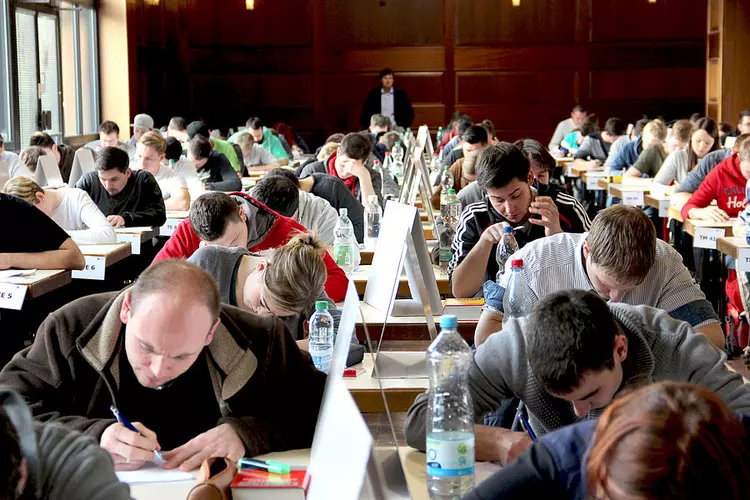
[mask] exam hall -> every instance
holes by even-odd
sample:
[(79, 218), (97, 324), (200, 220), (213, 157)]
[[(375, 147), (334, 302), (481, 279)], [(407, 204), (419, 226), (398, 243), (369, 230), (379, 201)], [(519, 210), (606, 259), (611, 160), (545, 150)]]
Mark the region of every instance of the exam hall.
[(750, 71), (744, 35), (750, 22), (750, 4), (740, 0), (487, 0), (346, 1), (342, 0), (0, 0), (0, 494), (0, 498), (205, 499), (315, 499), (746, 498), (750, 487), (750, 328), (746, 311), (750, 301), (750, 95), (743, 77)]

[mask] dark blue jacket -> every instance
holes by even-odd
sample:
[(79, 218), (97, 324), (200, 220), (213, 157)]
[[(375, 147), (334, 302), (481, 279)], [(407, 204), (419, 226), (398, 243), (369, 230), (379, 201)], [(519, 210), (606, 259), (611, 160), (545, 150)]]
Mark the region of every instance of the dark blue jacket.
[(624, 171), (626, 170), (635, 163), (643, 149), (642, 144), (642, 134), (635, 141), (631, 141), (623, 147), (613, 162), (610, 168), (610, 171)]

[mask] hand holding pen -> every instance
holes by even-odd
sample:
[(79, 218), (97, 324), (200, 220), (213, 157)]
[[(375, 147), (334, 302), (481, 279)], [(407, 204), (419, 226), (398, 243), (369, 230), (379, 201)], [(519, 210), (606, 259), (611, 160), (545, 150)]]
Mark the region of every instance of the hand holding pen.
[(107, 427), (101, 437), (100, 445), (109, 451), (115, 461), (115, 469), (120, 470), (135, 470), (150, 462), (163, 463), (160, 451), (160, 447), (155, 433), (140, 423), (131, 423), (112, 406), (111, 410), (119, 422)]

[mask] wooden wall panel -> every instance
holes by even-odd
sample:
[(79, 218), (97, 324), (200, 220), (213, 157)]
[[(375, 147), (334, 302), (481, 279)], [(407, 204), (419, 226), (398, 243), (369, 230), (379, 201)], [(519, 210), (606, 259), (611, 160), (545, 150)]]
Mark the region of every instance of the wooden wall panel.
[(646, 100), (675, 100), (692, 99), (704, 91), (705, 81), (705, 70), (701, 68), (650, 68), (648, 69), (616, 70), (596, 70), (591, 72), (591, 79), (592, 99), (598, 100), (607, 99)]
[(553, 72), (463, 72), (457, 74), (457, 104), (480, 104), (484, 103), (501, 105), (508, 102), (541, 103), (569, 102), (574, 101), (574, 71), (557, 71)]
[(629, 1), (617, 0), (594, 0), (592, 4), (592, 38), (593, 42), (618, 41), (666, 40), (694, 39), (705, 36), (707, 12), (707, 0), (658, 0), (652, 3), (647, 0), (633, 0)]

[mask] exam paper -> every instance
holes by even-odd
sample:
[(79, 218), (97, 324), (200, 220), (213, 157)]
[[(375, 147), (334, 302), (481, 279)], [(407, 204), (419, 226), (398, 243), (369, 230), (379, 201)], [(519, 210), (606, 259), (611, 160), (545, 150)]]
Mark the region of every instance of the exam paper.
[(116, 475), (120, 481), (129, 484), (163, 483), (164, 482), (175, 482), (193, 480), (194, 478), (193, 474), (189, 472), (183, 472), (178, 469), (164, 469), (154, 464), (148, 464), (140, 469), (132, 471), (116, 471)]

